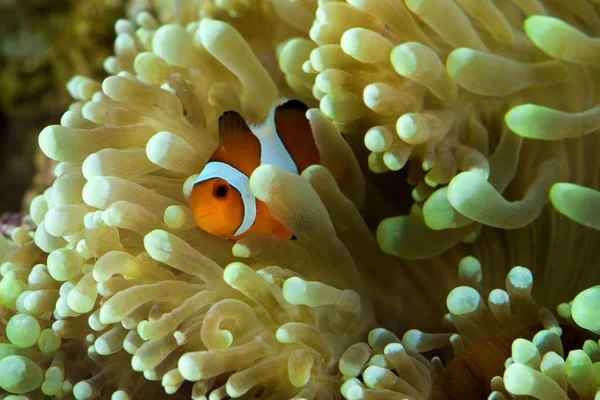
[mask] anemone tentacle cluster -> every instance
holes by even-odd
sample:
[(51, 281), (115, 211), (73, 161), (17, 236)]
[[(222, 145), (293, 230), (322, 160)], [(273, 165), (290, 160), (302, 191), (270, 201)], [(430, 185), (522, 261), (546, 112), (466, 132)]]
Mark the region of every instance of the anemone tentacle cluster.
[[(596, 6), (590, 2), (581, 1), (568, 6), (558, 1), (382, 0), (350, 0), (320, 3), (308, 39), (294, 39), (285, 44), (280, 56), (281, 67), (290, 83), (301, 81), (320, 102), (321, 109), (345, 133), (364, 134), (364, 143), (370, 151), (369, 168), (378, 173), (406, 168), (409, 183), (415, 186), (411, 194), (421, 210), (413, 209), (411, 215), (386, 219), (379, 227), (378, 240), (384, 250), (401, 257), (431, 257), (477, 231), (479, 225), (508, 229), (524, 227), (538, 217), (547, 202), (551, 185), (562, 180), (590, 186), (598, 184), (592, 176), (587, 176), (566, 154), (580, 151), (585, 146), (598, 147), (598, 138), (579, 139), (598, 130), (596, 60), (596, 43), (590, 35), (598, 34), (600, 21)], [(417, 254), (402, 243), (411, 235), (420, 234), (423, 240), (433, 239), (436, 231), (445, 231), (446, 247), (431, 248), (430, 254)], [(567, 137), (576, 140), (565, 144)], [(532, 144), (532, 140), (546, 143)]]
[[(156, 2), (158, 19), (146, 12), (116, 23), (115, 55), (103, 63), (109, 75), (102, 83), (79, 75), (66, 86), (75, 101), (58, 124), (44, 129), (39, 136), (40, 149), (57, 164), (54, 185), (31, 202), (30, 215), (37, 227), (33, 236), (24, 225), (0, 240), (0, 391), (29, 398), (164, 398), (222, 399), (227, 398), (432, 398), (469, 393), (497, 400), (526, 395), (538, 398), (598, 398), (600, 313), (600, 274), (593, 264), (600, 257), (598, 176), (597, 43), (593, 36), (600, 33), (598, 5), (581, 0), (566, 4), (557, 0), (492, 0), (202, 1), (185, 0), (174, 3)], [(218, 116), (233, 109), (250, 122), (261, 122), (281, 97), (297, 97), (313, 107), (306, 113), (321, 155), (322, 166), (311, 166), (298, 177), (269, 166), (259, 167), (250, 178), (250, 189), (299, 240), (287, 241), (259, 234), (235, 242), (219, 240), (195, 227), (187, 202), (194, 180), (216, 147)], [(367, 145), (370, 170), (381, 173), (405, 169), (415, 203), (409, 215), (385, 219), (374, 235), (358, 210), (370, 207), (353, 137)], [(562, 330), (571, 324), (590, 337), (575, 350), (561, 342)], [(471, 356), (483, 373), (461, 381)], [(550, 310), (558, 304), (559, 321)]]
[(364, 182), (351, 150), (331, 123), (317, 108), (307, 113), (325, 164), (342, 175), (339, 191), (328, 169), (315, 166), (297, 177), (267, 166), (255, 171), (250, 181), (251, 189), (297, 236), (295, 243), (257, 235), (234, 243), (215, 238), (195, 227), (186, 201), (197, 174), (216, 145), (216, 118), (225, 109), (237, 109), (250, 120), (263, 118), (281, 94), (240, 33), (226, 22), (205, 18), (198, 24), (161, 26), (147, 13), (138, 17), (141, 27), (135, 36), (130, 22), (117, 22), (116, 57), (107, 60), (107, 69), (117, 74), (100, 83), (78, 75), (66, 86), (76, 101), (58, 125), (48, 127), (39, 135), (40, 146), (47, 156), (58, 162), (53, 186), (32, 201), (30, 213), (37, 226), (34, 237), (15, 233), (12, 241), (3, 239), (0, 290), (6, 341), (0, 367), (0, 388), (10, 393), (82, 398), (133, 398), (166, 392), (183, 398), (275, 396), (309, 398), (340, 393), (336, 364), (342, 352), (375, 325), (367, 286), (360, 278), (359, 269), (367, 269), (345, 246), (367, 236), (366, 244), (378, 249), (356, 210), (362, 200)]
[[(341, 391), (345, 399), (356, 400), (379, 398), (447, 399), (450, 395), (455, 398), (501, 400), (523, 395), (538, 399), (597, 399), (600, 394), (599, 374), (600, 370), (600, 341), (587, 339), (579, 349), (564, 350), (563, 327), (551, 311), (538, 305), (531, 295), (533, 276), (528, 269), (518, 266), (511, 269), (506, 278), (506, 290), (496, 288), (487, 294), (482, 285), (482, 269), (478, 260), (470, 256), (460, 261), (458, 270), (461, 284), (450, 292), (447, 298), (448, 313), (444, 317), (452, 333), (428, 333), (414, 329), (406, 331), (401, 339), (387, 329), (377, 328), (368, 334), (368, 343), (357, 343), (349, 347), (340, 359), (339, 367), (344, 381)], [(598, 324), (598, 286), (583, 292), (570, 304), (561, 305), (561, 317), (594, 332), (590, 324)], [(445, 348), (444, 357), (449, 360), (445, 366), (438, 356), (429, 359), (423, 356)]]

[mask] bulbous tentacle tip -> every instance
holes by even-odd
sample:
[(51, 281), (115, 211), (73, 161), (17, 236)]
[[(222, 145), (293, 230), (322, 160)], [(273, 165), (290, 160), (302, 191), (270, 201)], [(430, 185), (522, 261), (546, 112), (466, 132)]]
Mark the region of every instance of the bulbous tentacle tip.
[[(583, 65), (600, 65), (600, 60), (598, 53), (600, 46), (596, 40), (580, 30), (559, 18), (542, 15), (534, 15), (525, 20), (524, 29), (526, 34), (536, 47), (553, 58)], [(573, 46), (572, 43), (577, 43), (577, 46)]]
[(213, 39), (226, 30), (231, 26), (221, 21), (209, 18), (203, 18), (200, 22), (200, 27), (199, 31), (202, 38), (202, 44), (207, 46), (209, 40)]
[[(166, 61), (171, 65), (186, 67), (190, 67), (193, 60), (193, 40), (191, 36), (184, 28), (176, 24), (164, 25), (157, 29), (152, 41), (152, 51)], [(136, 59), (133, 66), (141, 66), (143, 62)]]
[(38, 144), (43, 153), (48, 157), (52, 159), (58, 160), (58, 156), (56, 153), (58, 149), (60, 142), (57, 131), (64, 128), (59, 125), (52, 125), (44, 128), (40, 133), (38, 137)]
[(596, 131), (600, 125), (600, 107), (593, 107), (587, 110), (576, 113), (565, 112), (547, 107), (534, 104), (523, 104), (515, 107), (508, 111), (505, 116), (505, 121), (508, 127), (514, 132), (522, 137), (547, 141), (555, 141), (565, 139), (582, 137)]
[(255, 169), (250, 178), (250, 188), (253, 194), (261, 201), (268, 202), (271, 198), (271, 193), (272, 187), (281, 175), (286, 173), (271, 165), (263, 165)]
[(555, 209), (562, 214), (582, 225), (598, 230), (600, 230), (600, 192), (596, 190), (571, 183), (561, 182), (553, 185), (550, 191), (550, 199)]
[(328, 169), (323, 166), (319, 165), (314, 165), (307, 168), (302, 172), (301, 176), (305, 178), (313, 187), (318, 188), (329, 189), (333, 188), (337, 189), (337, 184), (332, 174)]
[(0, 388), (14, 394), (22, 394), (36, 389), (40, 387), (44, 379), (42, 370), (38, 365), (28, 358), (20, 355), (10, 355), (0, 360)]
[(582, 291), (573, 301), (571, 307), (571, 315), (576, 323), (583, 328), (591, 331), (597, 334), (600, 334), (600, 286), (595, 286)]

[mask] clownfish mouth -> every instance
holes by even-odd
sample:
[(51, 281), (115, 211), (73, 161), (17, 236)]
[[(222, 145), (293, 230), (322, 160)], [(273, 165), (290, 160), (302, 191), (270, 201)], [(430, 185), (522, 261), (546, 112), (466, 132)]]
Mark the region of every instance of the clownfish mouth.
[(208, 212), (195, 218), (196, 220), (200, 220), (210, 215), (211, 213), (212, 215), (212, 212)]

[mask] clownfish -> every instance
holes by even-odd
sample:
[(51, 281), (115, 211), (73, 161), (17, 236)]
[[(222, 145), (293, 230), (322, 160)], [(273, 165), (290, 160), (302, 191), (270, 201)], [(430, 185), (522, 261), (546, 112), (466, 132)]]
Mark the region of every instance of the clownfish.
[(258, 126), (248, 125), (241, 115), (234, 111), (227, 111), (220, 118), (218, 122), (220, 145), (212, 155), (194, 183), (190, 198), (190, 204), (196, 224), (206, 232), (221, 238), (237, 239), (251, 233), (265, 233), (279, 238), (292, 239), (292, 232), (271, 214), (265, 203), (255, 198), (250, 189), (249, 179), (254, 170), (262, 165), (272, 165), (290, 173), (300, 174), (309, 166), (320, 163), (320, 156), (306, 112), (308, 108), (301, 101), (290, 100), (272, 108), (266, 122)]

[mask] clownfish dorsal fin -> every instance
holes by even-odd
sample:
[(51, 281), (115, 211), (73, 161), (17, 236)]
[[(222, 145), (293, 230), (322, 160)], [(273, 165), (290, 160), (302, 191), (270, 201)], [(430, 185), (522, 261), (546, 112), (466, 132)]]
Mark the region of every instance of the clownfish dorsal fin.
[(254, 137), (254, 136), (248, 125), (242, 116), (238, 113), (234, 111), (225, 111), (219, 119), (218, 127), (220, 142), (223, 144), (234, 142), (248, 135)]
[(320, 155), (314, 137), (310, 123), (306, 116), (307, 106), (300, 101), (291, 99), (276, 107), (274, 111), (274, 122), (276, 131), (281, 141), (294, 161), (299, 173), (309, 166), (320, 163)]
[(255, 168), (260, 165), (260, 156), (261, 146), (259, 140), (253, 133), (244, 119), (240, 114), (234, 111), (227, 111), (219, 118), (218, 125), (220, 144), (216, 151), (211, 157), (209, 161), (216, 161), (223, 162), (237, 169), (249, 177)]
[(305, 114), (308, 109), (308, 107), (303, 103), (301, 101), (292, 99), (287, 101), (281, 105), (277, 106), (277, 111), (284, 109), (289, 109), (296, 110), (301, 113)]

